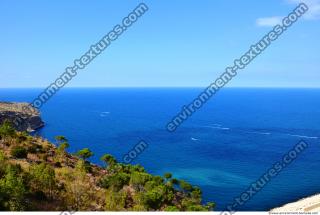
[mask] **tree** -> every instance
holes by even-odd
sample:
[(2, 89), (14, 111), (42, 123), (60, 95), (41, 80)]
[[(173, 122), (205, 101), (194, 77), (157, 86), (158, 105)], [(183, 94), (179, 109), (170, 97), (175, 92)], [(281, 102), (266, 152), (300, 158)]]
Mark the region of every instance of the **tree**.
[(68, 142), (64, 142), (60, 144), (57, 149), (57, 164), (61, 162), (63, 162), (63, 160), (67, 160), (66, 161), (68, 164), (68, 159), (66, 159), (66, 149), (70, 147), (69, 146)]
[(168, 179), (172, 178), (172, 174), (170, 173), (165, 173), (164, 176), (165, 179), (170, 180)]
[(134, 166), (130, 165), (130, 166), (133, 171), (138, 172), (145, 172), (145, 171), (144, 167), (138, 164), (136, 165), (132, 165)]
[(190, 199), (186, 198), (184, 199), (183, 199), (181, 203), (182, 207), (182, 210), (187, 211), (208, 211), (207, 207), (204, 206), (198, 203), (193, 201), (193, 199)]
[(215, 209), (216, 205), (214, 202), (209, 202), (206, 204), (206, 208), (207, 207), (209, 211), (213, 211)]
[(192, 185), (187, 182), (183, 180), (180, 180), (179, 183), (181, 189), (186, 192), (192, 191), (193, 187), (192, 189)]
[(164, 193), (162, 188), (159, 186), (160, 187), (155, 187), (155, 188), (149, 191), (143, 193), (142, 200), (144, 204), (147, 208), (152, 208), (150, 209), (156, 210), (160, 208), (165, 199), (165, 193)]
[(152, 179), (155, 183), (156, 182), (157, 185), (159, 185), (163, 184), (164, 181), (162, 177), (160, 176), (153, 176)]
[(169, 181), (174, 185), (178, 185), (179, 184), (179, 180), (177, 179), (173, 178)]
[(58, 148), (59, 151), (64, 152), (66, 148), (70, 147), (69, 146), (68, 141), (64, 136), (56, 136), (55, 138), (57, 142)]
[(80, 150), (76, 153), (78, 156), (84, 160), (86, 160), (92, 156), (94, 155), (92, 151), (90, 149), (86, 148), (85, 148), (81, 150)]
[(66, 181), (65, 182), (65, 191), (64, 198), (68, 206), (70, 206), (69, 210), (77, 210), (75, 211), (83, 210), (81, 211), (87, 210), (94, 199), (94, 197), (97, 197), (97, 191), (93, 189), (90, 182), (90, 178), (87, 177), (85, 168), (84, 163), (86, 163), (82, 160), (79, 160), (76, 165), (75, 169), (68, 171), (68, 177)]
[(56, 136), (55, 138), (57, 142), (58, 148), (59, 151), (63, 151), (64, 152), (66, 148), (70, 147), (69, 146), (68, 141), (64, 136)]
[(195, 200), (193, 201), (195, 201), (200, 204), (201, 202), (201, 197), (202, 193), (199, 187), (194, 187), (192, 190), (191, 194), (191, 198)]
[(69, 148), (70, 144), (69, 146), (68, 142), (65, 142), (61, 143), (58, 147), (58, 151), (64, 153), (67, 148)]
[(57, 155), (56, 159), (57, 163), (56, 161), (57, 166), (61, 166), (61, 162), (65, 161), (64, 160), (68, 163), (68, 159), (66, 159), (65, 152), (66, 154), (66, 149), (69, 148), (70, 145), (69, 144), (67, 141), (69, 141), (63, 136), (56, 136), (55, 138), (57, 142), (58, 147), (57, 148)]
[(65, 154), (64, 153), (67, 148), (69, 148), (70, 144), (69, 146), (68, 141), (64, 136), (56, 136), (55, 139), (56, 139), (58, 148), (57, 147), (59, 153), (60, 152), (61, 154)]
[(150, 174), (146, 173), (136, 172), (134, 172), (131, 174), (130, 183), (134, 188), (135, 190), (140, 191), (142, 190), (147, 181), (149, 181), (153, 178), (152, 177)]
[(56, 187), (55, 171), (52, 167), (44, 163), (42, 163), (37, 165), (33, 165), (30, 170), (31, 180), (31, 184), (33, 188), (37, 191), (43, 191), (47, 194), (49, 198), (52, 198), (53, 192)]
[(60, 136), (56, 136), (55, 138), (58, 143), (67, 142), (69, 141), (66, 139), (66, 137), (59, 135)]
[(116, 159), (111, 155), (110, 154), (106, 154), (104, 155), (99, 159), (105, 162), (107, 166), (112, 166), (117, 163)]
[(151, 190), (158, 185), (155, 181), (150, 181), (146, 182), (146, 184), (144, 186), (145, 191), (150, 191)]
[(100, 182), (100, 186), (107, 189), (110, 188), (114, 191), (117, 192), (122, 189), (125, 185), (128, 185), (130, 178), (129, 174), (121, 172), (118, 173), (110, 176), (108, 176), (104, 177)]
[(166, 173), (165, 172), (164, 177), (166, 181), (168, 186), (172, 186), (173, 184), (173, 183), (169, 181), (172, 177), (172, 174), (170, 173)]
[(22, 211), (26, 209), (25, 195), (27, 190), (23, 179), (20, 174), (21, 172), (21, 167), (13, 165), (8, 165), (6, 171), (6, 175), (0, 181), (0, 208), (2, 208), (5, 210), (18, 211)]
[(6, 119), (0, 127), (0, 139), (2, 139), (6, 140), (6, 139), (14, 137), (16, 134), (16, 132), (14, 128), (13, 127), (11, 122), (7, 120)]

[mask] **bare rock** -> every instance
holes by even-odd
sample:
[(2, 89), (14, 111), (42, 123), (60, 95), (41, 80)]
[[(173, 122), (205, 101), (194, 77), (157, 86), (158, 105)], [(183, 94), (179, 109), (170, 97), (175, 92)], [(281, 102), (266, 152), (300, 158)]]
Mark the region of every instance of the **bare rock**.
[(13, 126), (19, 131), (26, 131), (31, 132), (36, 130), (44, 126), (44, 122), (42, 120), (40, 116), (40, 112), (35, 108), (33, 108), (30, 104), (26, 103), (20, 103), (4, 102), (0, 102), (0, 124), (4, 122), (6, 120), (8, 120), (13, 123)]

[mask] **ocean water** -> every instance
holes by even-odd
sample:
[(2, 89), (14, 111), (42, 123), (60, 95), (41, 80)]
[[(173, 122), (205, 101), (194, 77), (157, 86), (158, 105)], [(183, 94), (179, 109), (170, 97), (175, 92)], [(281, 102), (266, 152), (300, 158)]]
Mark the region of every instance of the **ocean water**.
[[(169, 133), (164, 129), (167, 123), (182, 107), (200, 93), (201, 89), (177, 88), (112, 88), (108, 89), (64, 89), (57, 94), (41, 108), (42, 116), (46, 126), (37, 133), (52, 141), (56, 135), (63, 135), (68, 138), (71, 146), (69, 151), (74, 152), (85, 147), (91, 148), (95, 155), (91, 160), (96, 163), (100, 163), (99, 157), (105, 153), (111, 153), (119, 160), (143, 138), (150, 146), (132, 163), (138, 163), (142, 165), (151, 173), (161, 175), (166, 172), (172, 172), (174, 177), (186, 180), (202, 188), (204, 201), (215, 201), (220, 211), (248, 188), (250, 184), (256, 180), (262, 175), (290, 149), (301, 140), (305, 140), (309, 146), (294, 162), (268, 183), (265, 187), (243, 206), (239, 210), (267, 210), (318, 192), (320, 191), (320, 144), (320, 89), (223, 89), (187, 121), (175, 133)], [(0, 89), (0, 101), (31, 101), (42, 91), (39, 89)]]

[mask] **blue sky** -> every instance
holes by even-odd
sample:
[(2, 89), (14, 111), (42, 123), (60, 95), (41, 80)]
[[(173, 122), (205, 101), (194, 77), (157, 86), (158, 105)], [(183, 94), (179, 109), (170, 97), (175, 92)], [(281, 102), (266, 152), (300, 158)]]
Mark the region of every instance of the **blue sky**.
[[(273, 23), (278, 17), (286, 16), (298, 4), (297, 0), (266, 0), (262, 1), (242, 0), (204, 0), (198, 1), (182, 0), (151, 1), (145, 0), (150, 10), (124, 33), (102, 54), (77, 75), (67, 86), (74, 87), (189, 87), (199, 86), (205, 87), (215, 80), (234, 59), (239, 57), (270, 30)], [(0, 23), (2, 30), (0, 37), (1, 56), (0, 71), (0, 87), (45, 87), (55, 80), (61, 73), (86, 51), (117, 24), (121, 23), (122, 19), (138, 5), (140, 1), (126, 0), (64, 1), (60, 0), (54, 1), (26, 0), (28, 1), (0, 0)], [(235, 87), (320, 87), (320, 41), (320, 0), (305, 0), (311, 9), (307, 15), (296, 23), (227, 85)]]

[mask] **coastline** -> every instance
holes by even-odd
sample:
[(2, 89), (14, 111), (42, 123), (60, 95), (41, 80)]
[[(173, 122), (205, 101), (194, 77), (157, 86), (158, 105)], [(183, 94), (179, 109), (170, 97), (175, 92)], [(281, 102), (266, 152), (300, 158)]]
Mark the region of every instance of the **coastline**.
[(44, 127), (45, 123), (42, 121), (39, 110), (33, 107), (28, 103), (14, 102), (6, 102), (0, 101), (0, 123), (2, 123), (7, 120), (11, 121), (16, 130), (21, 131), (35, 132), (37, 130), (43, 127)]
[(314, 195), (309, 197), (303, 198), (295, 202), (289, 203), (277, 208), (272, 209), (270, 212), (272, 213), (287, 212), (320, 212), (320, 193)]
[(110, 154), (104, 154), (100, 159), (105, 165), (98, 165), (93, 163), (88, 159), (95, 154), (88, 148), (84, 148), (72, 153), (67, 151), (70, 145), (64, 136), (55, 136), (56, 144), (40, 136), (32, 136), (24, 131), (16, 131), (9, 121), (5, 121), (0, 127), (0, 211), (212, 211), (215, 207), (215, 203), (209, 202), (202, 204), (202, 192), (199, 187), (192, 185), (185, 181), (174, 178), (172, 173), (166, 172), (163, 176), (150, 174), (139, 164), (133, 165), (119, 162)]
[[(171, 107), (166, 109), (168, 92), (157, 91), (149, 93), (141, 91), (135, 92), (128, 90), (114, 91), (77, 90), (70, 92), (60, 92), (60, 99), (54, 100), (41, 110), (43, 116), (48, 125), (35, 134), (54, 141), (54, 136), (63, 133), (71, 141), (70, 152), (74, 152), (85, 147), (90, 147), (97, 155), (91, 159), (93, 163), (102, 164), (99, 158), (106, 151), (121, 158), (135, 142), (135, 137), (150, 137), (167, 149), (160, 149), (156, 147), (149, 147), (138, 161), (145, 164), (147, 170), (161, 175), (165, 172), (163, 165), (170, 162), (168, 166), (172, 165), (169, 171), (175, 173), (180, 177), (205, 187), (204, 197), (205, 201), (214, 201), (214, 196), (225, 194), (225, 189), (216, 189), (216, 184), (223, 183), (230, 179), (234, 187), (251, 181), (240, 173), (250, 168), (250, 174), (263, 171), (259, 163), (251, 162), (257, 159), (263, 161), (267, 158), (276, 160), (280, 145), (276, 142), (281, 139), (281, 149), (289, 148), (299, 137), (286, 135), (289, 134), (311, 136), (318, 136), (319, 130), (314, 119), (306, 116), (294, 118), (303, 103), (308, 104), (312, 102), (308, 99), (293, 103), (295, 92), (291, 96), (286, 93), (275, 92), (267, 96), (269, 90), (260, 92), (248, 91), (250, 92), (238, 91), (227, 95), (225, 100), (217, 105), (217, 109), (212, 108), (206, 113), (197, 118), (200, 124), (194, 124), (194, 130), (187, 130), (175, 137), (163, 138), (164, 133), (155, 129), (161, 128), (161, 120), (165, 120)], [(263, 197), (261, 201), (254, 199), (245, 209), (249, 210), (267, 211), (315, 194), (318, 190), (309, 191), (310, 186), (316, 187), (319, 178), (312, 168), (305, 168), (304, 162), (318, 166), (316, 156), (319, 151), (315, 144), (310, 144), (315, 150), (308, 150), (306, 155), (293, 166), (292, 171), (284, 172), (279, 191), (277, 185), (270, 184), (268, 193), (276, 194), (279, 198), (271, 198), (267, 195)], [(259, 108), (250, 108), (250, 100), (270, 100), (275, 97), (277, 102), (283, 99), (289, 108), (279, 112), (279, 117), (269, 117), (267, 113), (275, 113), (277, 107), (276, 102), (271, 109), (261, 111)], [(5, 101), (30, 101), (33, 96), (34, 92), (15, 91), (9, 94), (3, 93)], [(239, 156), (232, 157), (247, 162), (240, 166), (238, 162), (215, 155), (227, 155), (224, 144), (237, 140), (234, 146), (230, 145), (232, 152), (243, 153)], [(240, 114), (238, 108), (227, 109), (232, 99), (238, 99), (248, 104)], [(188, 151), (201, 149), (202, 158), (195, 164), (193, 159), (188, 159)], [(184, 98), (196, 92), (183, 91), (179, 92), (173, 91), (171, 99)], [(246, 120), (251, 125), (244, 125), (238, 130), (236, 126), (241, 122), (241, 115), (246, 115)], [(216, 210), (222, 210), (227, 201), (221, 198)], [(316, 113), (316, 106), (311, 109), (306, 104), (305, 108), (306, 113)], [(258, 121), (270, 119), (263, 125), (256, 124), (257, 115), (261, 116)], [(239, 142), (248, 142), (249, 149), (242, 147), (237, 147)], [(230, 196), (235, 196), (239, 194), (236, 189), (230, 189)], [(172, 104), (174, 110), (181, 106), (179, 101)], [(259, 107), (265, 106), (268, 102), (257, 102)], [(208, 161), (212, 162), (216, 171), (212, 171), (212, 165), (207, 165)], [(305, 178), (292, 177), (301, 174), (303, 171)], [(204, 122), (208, 114), (214, 117)], [(221, 126), (216, 129), (201, 126)], [(104, 118), (100, 114), (106, 112), (110, 112)], [(298, 128), (301, 123), (305, 124), (304, 129)], [(312, 98), (313, 94), (307, 94), (306, 98)], [(213, 176), (218, 176), (213, 181), (209, 178)], [(155, 105), (156, 109), (150, 106), (150, 102)], [(295, 197), (291, 198), (291, 188)], [(230, 128), (228, 131), (218, 128)], [(128, 147), (119, 147), (125, 143)], [(159, 155), (156, 161), (153, 155)], [(299, 192), (295, 189), (299, 183)], [(229, 116), (234, 118), (231, 123)], [(194, 142), (191, 137), (199, 140)], [(303, 95), (304, 91), (296, 93)], [(144, 99), (145, 93), (149, 99)], [(160, 111), (154, 115), (154, 110)], [(215, 157), (208, 151), (214, 152)], [(150, 129), (143, 130), (150, 125)], [(197, 175), (202, 177), (191, 177)], [(157, 100), (153, 99), (154, 95)], [(113, 101), (111, 105), (109, 101)]]

